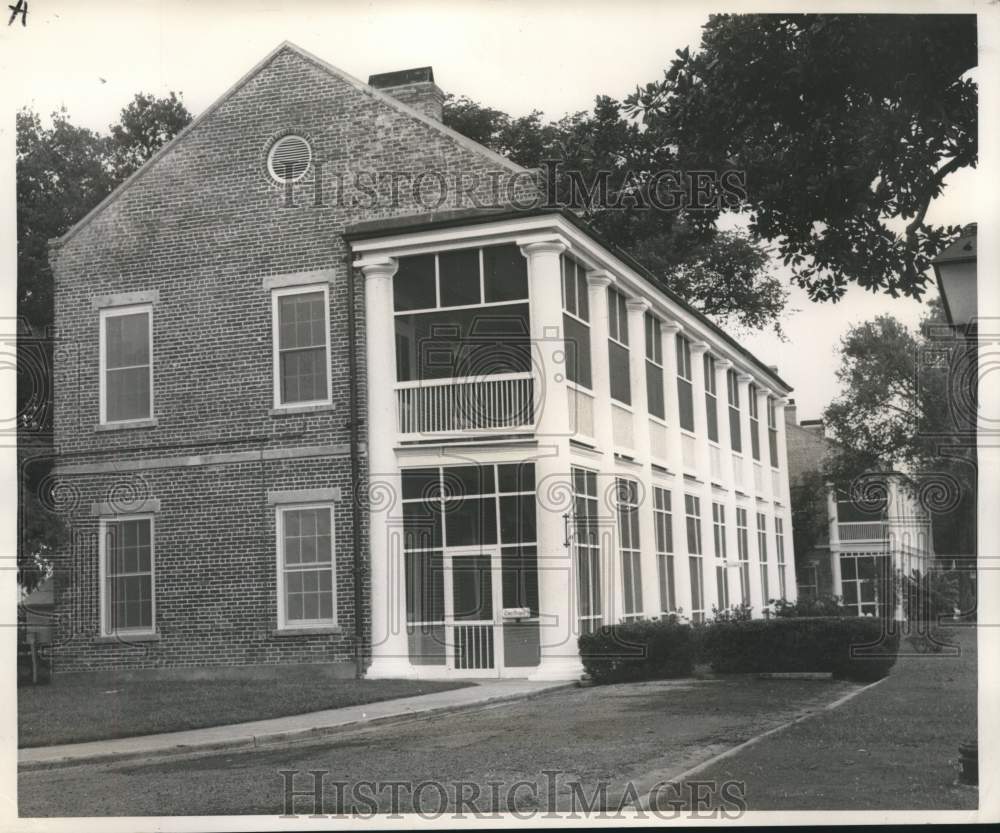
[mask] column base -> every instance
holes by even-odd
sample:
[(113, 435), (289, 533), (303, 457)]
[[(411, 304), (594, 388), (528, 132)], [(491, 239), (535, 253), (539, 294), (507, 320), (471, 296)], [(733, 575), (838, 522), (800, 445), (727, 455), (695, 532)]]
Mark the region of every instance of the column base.
[(365, 679), (415, 679), (417, 675), (416, 671), (407, 659), (395, 657), (374, 657), (372, 662), (366, 670), (364, 675)]
[(584, 668), (579, 657), (559, 657), (546, 659), (543, 655), (540, 665), (528, 677), (528, 681), (549, 682), (572, 681), (581, 679), (584, 674)]

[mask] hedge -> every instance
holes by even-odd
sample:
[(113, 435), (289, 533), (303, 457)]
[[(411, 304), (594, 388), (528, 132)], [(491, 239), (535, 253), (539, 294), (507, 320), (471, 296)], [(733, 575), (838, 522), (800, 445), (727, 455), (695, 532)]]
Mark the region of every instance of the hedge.
[(867, 617), (813, 617), (809, 618), (786, 618), (714, 623), (704, 628), (699, 640), (700, 661), (709, 663), (714, 671), (722, 673), (832, 672), (835, 677), (859, 681), (872, 681), (886, 676), (896, 661), (899, 642), (898, 628), (887, 629), (884, 620)]
[(578, 637), (582, 663), (591, 680), (599, 684), (679, 677), (692, 674), (695, 662), (695, 641), (691, 626), (662, 621), (643, 620), (637, 622), (620, 624)]

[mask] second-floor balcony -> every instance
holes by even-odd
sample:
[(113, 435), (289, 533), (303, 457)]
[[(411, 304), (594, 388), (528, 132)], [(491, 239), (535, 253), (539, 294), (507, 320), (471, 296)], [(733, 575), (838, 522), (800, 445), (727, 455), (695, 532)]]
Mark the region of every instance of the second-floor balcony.
[(459, 435), (486, 431), (504, 433), (515, 431), (531, 430), (535, 423), (535, 402), (532, 373), (528, 372), (515, 372), (484, 377), (440, 380), (424, 380), (398, 383), (396, 387), (397, 430), (404, 438), (417, 438), (422, 435)]
[(840, 541), (852, 543), (865, 542), (882, 542), (888, 538), (888, 524), (882, 520), (839, 522), (837, 526)]

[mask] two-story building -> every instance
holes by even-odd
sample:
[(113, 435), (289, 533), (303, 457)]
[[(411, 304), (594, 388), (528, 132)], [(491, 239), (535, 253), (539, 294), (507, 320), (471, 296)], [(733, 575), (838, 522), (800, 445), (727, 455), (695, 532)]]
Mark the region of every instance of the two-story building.
[[(55, 670), (313, 662), (364, 668), (368, 676), (526, 676), (546, 680), (579, 676), (578, 634), (616, 621), (678, 613), (698, 622), (739, 603), (755, 608), (795, 593), (783, 412), (788, 386), (776, 374), (623, 253), (612, 250), (569, 211), (526, 208), (535, 185), (531, 173), (441, 125), (442, 95), (428, 69), (373, 76), (367, 86), (290, 44), (284, 43), (52, 247), (59, 346), (56, 356), (56, 497), (71, 524), (72, 545), (62, 558), (57, 593), (61, 622)], [(428, 212), (426, 182), (443, 185)]]

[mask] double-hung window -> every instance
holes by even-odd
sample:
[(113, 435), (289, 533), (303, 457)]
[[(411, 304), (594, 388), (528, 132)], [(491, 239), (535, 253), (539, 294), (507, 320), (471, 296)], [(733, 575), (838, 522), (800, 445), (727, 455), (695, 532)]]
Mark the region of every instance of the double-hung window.
[(645, 334), (647, 404), (648, 414), (665, 420), (664, 371), (662, 349), (662, 322), (648, 311), (644, 316)]
[(761, 457), (760, 452), (759, 421), (757, 387), (752, 382), (748, 389), (751, 442), (751, 450), (752, 456), (755, 461), (760, 461)]
[(272, 291), (272, 306), (274, 342), (274, 407), (330, 404), (330, 349), (328, 316), (329, 306), (328, 285), (282, 287)]
[(677, 376), (679, 423), (682, 429), (690, 432), (694, 432), (694, 419), (691, 350), (690, 340), (678, 334), (676, 338)]
[(704, 378), (706, 406), (707, 430), (708, 438), (712, 443), (717, 443), (719, 439), (718, 426), (717, 382), (716, 377), (716, 361), (713, 355), (706, 352), (703, 356)]
[(626, 405), (631, 405), (630, 368), (628, 319), (625, 295), (609, 286), (607, 293), (608, 305), (610, 392), (611, 398)]
[(566, 379), (588, 389), (592, 389), (588, 284), (584, 267), (566, 255), (561, 255), (564, 336), (566, 360)]
[(666, 615), (676, 610), (676, 595), (675, 591), (671, 492), (659, 487), (654, 487), (654, 517), (655, 541), (658, 567), (659, 593), (661, 614)]
[(748, 520), (747, 509), (736, 507), (736, 522), (740, 583), (741, 601), (744, 606), (751, 605)]
[(726, 611), (729, 607), (729, 595), (728, 590), (726, 557), (727, 559), (726, 542), (725, 515), (725, 506), (714, 501), (712, 506), (714, 550), (716, 561), (717, 598), (719, 611)]
[(775, 517), (775, 524), (776, 546), (779, 586), (779, 596), (782, 600), (786, 598), (787, 583), (786, 574), (786, 563), (784, 541), (783, 519)]
[(700, 507), (700, 500), (697, 496), (685, 494), (685, 513), (687, 545), (689, 557), (689, 565), (691, 592), (691, 619), (695, 622), (703, 622), (705, 617), (704, 596)]
[(770, 464), (773, 468), (777, 468), (779, 464), (778, 452), (776, 414), (775, 397), (767, 396), (767, 416), (769, 447)]
[(277, 511), (278, 571), (278, 628), (302, 628), (336, 625), (335, 558), (333, 507), (328, 504), (280, 506)]
[(151, 304), (102, 309), (100, 315), (100, 420), (102, 424), (121, 423), (151, 419), (153, 415), (153, 314)]
[(766, 521), (766, 517), (764, 513), (756, 513), (756, 517), (757, 537), (761, 584), (762, 602), (765, 606), (770, 600), (770, 593), (768, 573), (767, 532)]
[(601, 561), (598, 516), (598, 500), (596, 472), (575, 467), (572, 470), (574, 506), (574, 540), (576, 552), (577, 585), (580, 633), (589, 633), (598, 629), (602, 623)]
[(736, 372), (728, 369), (726, 376), (727, 382), (727, 393), (729, 413), (730, 440), (732, 452), (742, 453), (739, 383)]
[(618, 522), (624, 594), (624, 621), (641, 618), (643, 614), (642, 585), (640, 555), (638, 486), (636, 481), (619, 477), (617, 484)]
[(100, 524), (101, 604), (101, 630), (104, 635), (148, 634), (155, 632), (154, 565), (154, 520), (149, 514), (102, 519)]

